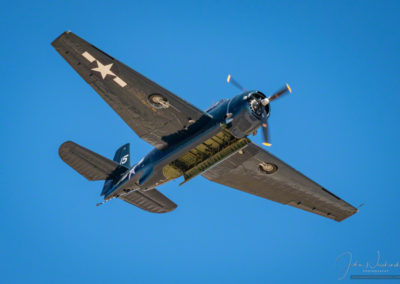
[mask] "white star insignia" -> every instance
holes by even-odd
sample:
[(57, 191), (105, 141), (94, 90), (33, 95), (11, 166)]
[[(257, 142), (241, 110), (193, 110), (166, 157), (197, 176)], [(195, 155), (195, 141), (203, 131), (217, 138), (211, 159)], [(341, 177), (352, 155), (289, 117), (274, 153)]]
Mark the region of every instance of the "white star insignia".
[(107, 65), (103, 65), (100, 61), (96, 60), (96, 62), (98, 66), (97, 68), (93, 68), (90, 70), (96, 71), (100, 73), (103, 79), (105, 79), (107, 75), (116, 76), (111, 70), (110, 70), (113, 64), (113, 63)]
[(107, 65), (103, 65), (100, 61), (93, 57), (89, 52), (85, 51), (82, 54), (83, 57), (87, 59), (90, 63), (96, 62), (98, 67), (90, 69), (92, 70), (100, 73), (103, 80), (105, 79), (107, 75), (109, 75), (114, 76), (113, 81), (121, 87), (124, 88), (128, 84), (110, 70), (113, 65), (113, 63)]

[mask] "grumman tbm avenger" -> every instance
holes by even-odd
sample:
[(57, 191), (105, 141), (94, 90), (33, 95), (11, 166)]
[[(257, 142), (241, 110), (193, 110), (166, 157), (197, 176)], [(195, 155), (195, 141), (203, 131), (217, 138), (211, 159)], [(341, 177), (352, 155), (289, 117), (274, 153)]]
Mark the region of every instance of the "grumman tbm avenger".
[(255, 133), (261, 126), (265, 145), (270, 146), (267, 121), (270, 113), (270, 104), (282, 95), (292, 92), (288, 84), (273, 95), (267, 96), (259, 91), (245, 91), (232, 77), (228, 76), (228, 81), (243, 91), (230, 99), (221, 100), (206, 111), (199, 109), (130, 68), (71, 32), (65, 32), (51, 43), (59, 53), (79, 74), (117, 113), (138, 136), (155, 147), (152, 151), (131, 167), (130, 160), (130, 144), (125, 144), (117, 150), (112, 161), (71, 141), (67, 141), (60, 146), (59, 153), (62, 160), (90, 181), (105, 180), (101, 194), (106, 202), (114, 198), (119, 198), (149, 212), (165, 213), (173, 210), (178, 206), (155, 188), (167, 182), (183, 176), (183, 184), (200, 174), (209, 180), (277, 202), (289, 205), (339, 221), (356, 213), (357, 209), (291, 167), (251, 141), (248, 136)]

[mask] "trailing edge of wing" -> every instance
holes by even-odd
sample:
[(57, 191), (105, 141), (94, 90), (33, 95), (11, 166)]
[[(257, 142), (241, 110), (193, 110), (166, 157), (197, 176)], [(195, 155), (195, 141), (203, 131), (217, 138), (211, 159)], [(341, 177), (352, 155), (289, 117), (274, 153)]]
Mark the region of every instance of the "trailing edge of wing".
[(59, 150), (59, 154), (62, 160), (79, 173), (87, 179), (91, 181), (98, 180), (105, 180), (117, 170), (123, 168), (122, 170), (129, 170), (122, 166), (117, 163), (102, 156), (71, 141), (67, 141), (60, 146)]
[(133, 191), (125, 195), (121, 195), (119, 198), (123, 200), (144, 210), (154, 213), (166, 213), (171, 211), (178, 207), (177, 205), (156, 189), (154, 188), (149, 190), (143, 191)]

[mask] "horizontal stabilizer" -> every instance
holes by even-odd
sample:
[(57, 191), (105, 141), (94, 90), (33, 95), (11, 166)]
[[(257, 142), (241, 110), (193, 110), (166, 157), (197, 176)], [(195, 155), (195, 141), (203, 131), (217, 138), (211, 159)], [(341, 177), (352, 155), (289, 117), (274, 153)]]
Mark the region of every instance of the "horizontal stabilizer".
[(109, 178), (112, 174), (116, 172), (128, 170), (128, 168), (122, 166), (117, 163), (98, 154), (75, 143), (71, 141), (67, 141), (60, 146), (59, 150), (59, 154), (62, 160), (70, 166), (87, 179), (91, 181), (98, 180), (105, 180)]
[(177, 205), (156, 189), (151, 189), (144, 191), (133, 191), (125, 195), (118, 196), (119, 198), (140, 208), (147, 211), (154, 213), (166, 213), (171, 211), (178, 207)]

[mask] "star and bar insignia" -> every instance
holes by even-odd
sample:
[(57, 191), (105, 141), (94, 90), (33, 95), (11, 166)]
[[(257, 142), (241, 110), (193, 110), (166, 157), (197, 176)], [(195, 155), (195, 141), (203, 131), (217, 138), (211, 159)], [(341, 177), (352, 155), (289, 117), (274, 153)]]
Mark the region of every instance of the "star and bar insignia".
[(111, 64), (104, 65), (98, 60), (92, 56), (89, 52), (86, 51), (82, 53), (82, 56), (87, 59), (90, 63), (96, 62), (97, 63), (97, 67), (90, 69), (92, 70), (100, 73), (101, 76), (103, 80), (107, 77), (107, 75), (114, 77), (113, 80), (116, 83), (121, 87), (124, 87), (128, 84), (124, 81), (112, 71), (111, 72), (111, 67), (112, 67), (114, 63), (109, 63)]

